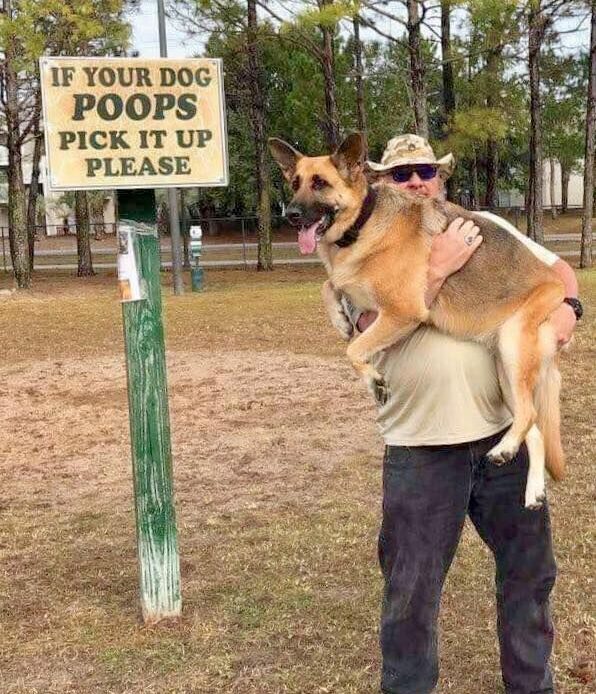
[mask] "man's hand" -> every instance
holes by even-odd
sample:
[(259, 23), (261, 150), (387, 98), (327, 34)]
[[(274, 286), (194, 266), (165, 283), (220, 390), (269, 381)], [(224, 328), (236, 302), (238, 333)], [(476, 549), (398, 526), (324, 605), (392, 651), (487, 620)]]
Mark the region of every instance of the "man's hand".
[[(550, 319), (555, 331), (559, 348), (569, 343), (577, 321), (573, 309), (566, 303), (562, 303), (551, 315)], [(578, 285), (575, 273), (571, 266), (563, 260), (559, 258), (552, 266), (552, 268), (561, 280), (565, 288), (566, 297), (578, 297)]]
[(576, 317), (572, 307), (566, 303), (562, 303), (550, 316), (550, 320), (555, 330), (555, 334), (557, 338), (558, 347), (561, 348), (568, 344), (571, 340), (576, 323)]
[(465, 220), (461, 218), (457, 218), (448, 225), (445, 231), (433, 237), (429, 262), (427, 281), (427, 289), (425, 293), (425, 303), (428, 308), (437, 296), (445, 280), (452, 274), (461, 269), (480, 245), (483, 239), (479, 233), (480, 229), (472, 220)]

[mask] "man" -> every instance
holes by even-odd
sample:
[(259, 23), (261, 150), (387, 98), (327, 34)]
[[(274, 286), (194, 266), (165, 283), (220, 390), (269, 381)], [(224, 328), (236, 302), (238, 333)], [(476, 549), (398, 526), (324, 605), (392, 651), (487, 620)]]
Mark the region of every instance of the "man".
[[(381, 688), (386, 694), (429, 694), (438, 682), (437, 623), (442, 586), (460, 538), (466, 513), (495, 557), (498, 622), (502, 672), (507, 694), (549, 694), (555, 691), (548, 662), (554, 638), (548, 599), (556, 576), (547, 503), (539, 511), (523, 508), (528, 462), (525, 445), (512, 462), (500, 467), (486, 462), (485, 455), (512, 421), (500, 390), (494, 357), (481, 344), (457, 339), (424, 325), (410, 336), (384, 353), (378, 364), (389, 386), (389, 400), (378, 402), (378, 423), (386, 444), (383, 472), (383, 517), (379, 540), (379, 555), (385, 583), (380, 635), (383, 662)], [(438, 160), (427, 142), (418, 136), (406, 135), (391, 139), (380, 163), (368, 162), (368, 166), (382, 183), (428, 197), (442, 198), (444, 182), (454, 167), (452, 154)], [(429, 307), (447, 277), (461, 268), (482, 242), (478, 226), (458, 218), (433, 241), (429, 263), (426, 303)], [(515, 234), (560, 275), (569, 298), (552, 316), (561, 345), (569, 340), (582, 306), (577, 301), (577, 283), (572, 269), (555, 255), (523, 236), (505, 221), (491, 214), (492, 219)], [(358, 315), (356, 310), (346, 304), (349, 320), (361, 332), (375, 319), (375, 313)]]

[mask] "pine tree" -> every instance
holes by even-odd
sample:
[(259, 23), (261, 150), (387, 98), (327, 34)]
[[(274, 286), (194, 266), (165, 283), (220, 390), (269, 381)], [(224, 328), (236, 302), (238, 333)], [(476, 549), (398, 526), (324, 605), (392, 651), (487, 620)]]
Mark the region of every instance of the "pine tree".
[[(18, 5), (11, 0), (3, 4), (5, 9), (0, 27), (1, 37), (6, 47), (4, 72), (7, 100), (5, 108), (10, 150), (9, 182), (12, 237), (11, 246), (16, 279), (19, 287), (30, 286), (31, 255), (33, 251), (34, 220), (37, 197), (41, 140), (39, 122), (41, 98), (37, 68), (38, 59), (43, 55), (94, 55), (119, 54), (127, 43), (130, 29), (124, 18), (126, 0), (19, 0)], [(83, 211), (87, 206), (80, 203), (79, 208), (83, 217), (77, 225), (79, 257), (78, 274), (82, 276), (93, 274), (88, 226)], [(32, 184), (30, 190), (28, 215), (25, 205), (25, 192), (22, 177), (21, 150), (26, 138), (35, 137)], [(27, 218), (31, 229), (28, 233)]]
[(580, 267), (592, 267), (592, 243), (593, 239), (592, 220), (594, 200), (594, 182), (596, 111), (596, 0), (591, 0), (591, 26), (589, 72), (586, 123), (586, 130), (584, 164), (584, 206), (582, 223)]

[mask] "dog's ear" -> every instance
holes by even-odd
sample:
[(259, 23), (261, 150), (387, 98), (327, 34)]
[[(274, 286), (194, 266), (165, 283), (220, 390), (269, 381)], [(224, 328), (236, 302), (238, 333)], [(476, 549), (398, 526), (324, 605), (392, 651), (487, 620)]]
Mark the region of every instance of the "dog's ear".
[(285, 178), (289, 181), (293, 178), (295, 171), (297, 162), (303, 155), (283, 140), (276, 138), (269, 138), (268, 143), (272, 155), (280, 167)]
[(342, 143), (336, 151), (331, 157), (332, 162), (336, 167), (342, 177), (353, 180), (362, 172), (364, 166), (365, 150), (364, 138), (361, 133), (357, 132), (349, 135)]

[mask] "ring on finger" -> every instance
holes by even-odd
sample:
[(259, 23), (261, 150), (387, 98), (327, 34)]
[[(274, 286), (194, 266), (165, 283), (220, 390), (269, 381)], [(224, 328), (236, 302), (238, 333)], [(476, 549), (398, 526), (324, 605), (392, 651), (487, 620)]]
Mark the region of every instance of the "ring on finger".
[(464, 237), (464, 242), (465, 240), (466, 245), (470, 246), (473, 245), (474, 241), (476, 237), (471, 235), (467, 235), (469, 236)]

